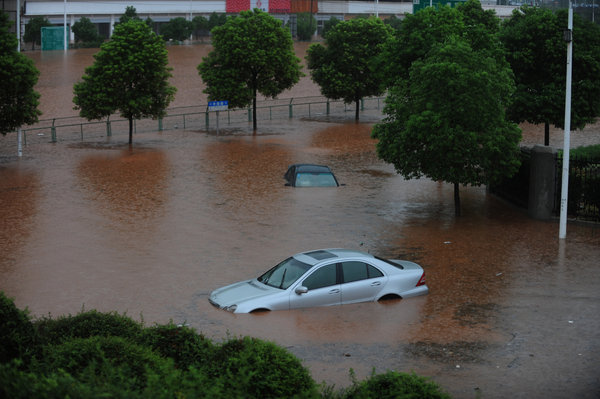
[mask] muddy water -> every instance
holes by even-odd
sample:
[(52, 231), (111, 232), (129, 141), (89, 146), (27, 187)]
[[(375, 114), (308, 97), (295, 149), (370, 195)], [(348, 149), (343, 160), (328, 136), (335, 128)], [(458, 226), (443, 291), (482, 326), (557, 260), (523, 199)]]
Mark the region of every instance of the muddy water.
[[(249, 335), (275, 341), (302, 358), (317, 380), (347, 386), (351, 367), (360, 379), (375, 370), (413, 371), (431, 377), (456, 397), (597, 397), (600, 392), (598, 368), (600, 355), (600, 303), (599, 286), (600, 232), (597, 227), (570, 224), (566, 242), (559, 246), (557, 223), (531, 220), (521, 211), (485, 193), (485, 188), (461, 188), (464, 217), (454, 218), (451, 186), (424, 179), (405, 181), (375, 156), (370, 124), (296, 120), (261, 123), (256, 137), (245, 126), (217, 135), (185, 130), (138, 134), (130, 150), (124, 134), (95, 142), (28, 145), (21, 161), (13, 157), (14, 137), (0, 138), (0, 254), (0, 288), (35, 315), (75, 314), (83, 309), (125, 312), (149, 325), (171, 321), (188, 324), (219, 342), (228, 335)], [(290, 254), (308, 249), (328, 247), (360, 248), (383, 256), (410, 259), (423, 265), (431, 292), (427, 296), (396, 301), (253, 315), (233, 315), (211, 307), (207, 294), (214, 288), (259, 274)], [(92, 59), (93, 50), (80, 50), (67, 53), (31, 53), (42, 73), (38, 89), (42, 94), (42, 108), (46, 115), (69, 116), (72, 83)], [(196, 67), (206, 46), (182, 46), (169, 49), (180, 106), (200, 98)], [(295, 189), (282, 185), (286, 166), (297, 161), (329, 164), (345, 186), (334, 189)], [(317, 95), (313, 84), (305, 79), (289, 96)]]

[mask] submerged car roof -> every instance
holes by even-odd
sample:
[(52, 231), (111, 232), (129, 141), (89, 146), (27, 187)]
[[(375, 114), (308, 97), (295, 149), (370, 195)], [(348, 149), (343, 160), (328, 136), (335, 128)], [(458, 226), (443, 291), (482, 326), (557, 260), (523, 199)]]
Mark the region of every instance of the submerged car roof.
[(314, 250), (296, 254), (294, 257), (299, 260), (312, 266), (324, 260), (333, 258), (348, 257), (359, 256), (374, 257), (367, 253), (360, 251), (348, 249), (335, 248), (331, 248), (327, 249)]
[(299, 173), (331, 173), (331, 171), (329, 167), (324, 165), (308, 164), (295, 164), (290, 166), (296, 166), (296, 172)]

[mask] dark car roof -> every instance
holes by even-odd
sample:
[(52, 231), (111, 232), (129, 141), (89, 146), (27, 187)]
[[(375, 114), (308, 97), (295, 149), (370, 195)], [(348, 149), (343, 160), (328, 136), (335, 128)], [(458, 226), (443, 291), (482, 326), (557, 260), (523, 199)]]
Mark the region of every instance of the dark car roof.
[(331, 172), (330, 168), (328, 166), (311, 164), (296, 164), (289, 166), (292, 167), (296, 167), (296, 172), (315, 173), (324, 173)]

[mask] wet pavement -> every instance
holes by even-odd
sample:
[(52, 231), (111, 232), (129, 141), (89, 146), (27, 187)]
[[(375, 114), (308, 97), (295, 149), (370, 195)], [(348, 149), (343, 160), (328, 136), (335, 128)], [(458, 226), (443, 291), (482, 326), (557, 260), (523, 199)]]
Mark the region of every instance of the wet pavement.
[[(297, 119), (260, 123), (258, 135), (252, 135), (250, 125), (226, 129), (218, 136), (201, 131), (181, 130), (137, 134), (130, 150), (125, 131), (96, 141), (45, 143), (27, 146), (22, 160), (14, 157), (14, 134), (0, 139), (0, 288), (35, 316), (75, 314), (84, 309), (123, 312), (148, 324), (169, 322), (186, 323), (218, 342), (228, 336), (248, 335), (274, 341), (301, 357), (316, 380), (347, 387), (351, 367), (359, 378), (389, 369), (430, 376), (456, 398), (600, 398), (600, 273), (600, 229), (594, 225), (569, 224), (567, 240), (558, 242), (558, 223), (531, 220), (523, 211), (487, 194), (484, 187), (461, 188), (463, 217), (454, 217), (452, 186), (424, 179), (407, 181), (395, 174), (393, 167), (378, 161), (370, 134), (372, 124), (340, 119), (334, 121)], [(327, 247), (359, 248), (386, 257), (398, 257), (419, 262), (426, 270), (429, 296), (386, 302), (239, 316), (215, 309), (207, 301), (209, 291), (220, 286), (257, 275), (294, 252)], [(44, 115), (69, 116), (73, 74), (82, 71), (94, 51), (31, 55), (42, 70), (40, 85)], [(327, 163), (345, 187), (318, 189), (296, 189), (284, 186), (283, 174), (289, 164), (298, 162)], [(174, 76), (174, 80), (198, 82), (181, 86), (176, 104), (202, 98), (196, 67), (204, 46), (183, 46), (170, 49), (173, 67), (187, 77)], [(307, 77), (289, 96), (317, 95)], [(536, 142), (536, 129), (526, 130), (524, 141)], [(597, 131), (581, 139), (600, 142)], [(553, 132), (551, 144), (561, 146), (559, 134)], [(45, 64), (56, 73), (44, 73)]]

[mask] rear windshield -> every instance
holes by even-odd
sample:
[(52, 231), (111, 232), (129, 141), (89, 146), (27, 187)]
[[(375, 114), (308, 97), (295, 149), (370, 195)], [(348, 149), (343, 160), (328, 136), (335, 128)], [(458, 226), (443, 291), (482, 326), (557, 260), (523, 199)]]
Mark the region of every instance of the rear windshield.
[(377, 259), (400, 269), (404, 269), (404, 267), (400, 264), (396, 262), (394, 262), (390, 260), (382, 258), (375, 256), (376, 260)]
[(296, 179), (295, 185), (298, 187), (326, 187), (337, 186), (337, 182), (333, 174), (329, 173), (298, 173)]

